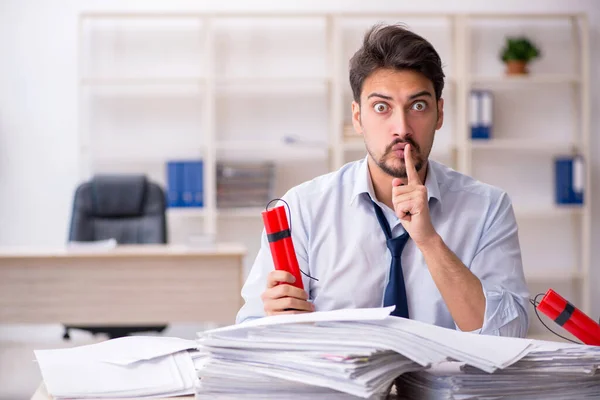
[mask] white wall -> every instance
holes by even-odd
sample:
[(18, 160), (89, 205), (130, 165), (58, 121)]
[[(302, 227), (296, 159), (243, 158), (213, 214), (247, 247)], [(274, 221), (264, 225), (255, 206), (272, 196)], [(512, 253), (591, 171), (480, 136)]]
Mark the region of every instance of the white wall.
[[(301, 6), (275, 0), (247, 1), (242, 0), (218, 1), (182, 1), (152, 0), (123, 2), (115, 0), (93, 1), (85, 0), (0, 0), (0, 191), (0, 245), (61, 245), (66, 239), (73, 190), (78, 181), (77, 104), (77, 15), (80, 11), (95, 10), (220, 10), (261, 11), (320, 10), (358, 12), (411, 12), (569, 12), (584, 11), (589, 13), (591, 28), (592, 60), (592, 94), (593, 178), (600, 176), (600, 116), (596, 111), (600, 105), (600, 80), (597, 73), (600, 69), (600, 2), (592, 0), (569, 1), (553, 0), (507, 1), (494, 3), (471, 0), (449, 2), (440, 0), (415, 2), (343, 0), (326, 2), (313, 0), (302, 2)], [(600, 184), (592, 188), (594, 202), (592, 244), (600, 242)], [(593, 281), (600, 284), (600, 247), (592, 255), (592, 261), (598, 265)], [(594, 315), (600, 314), (600, 303), (594, 310)], [(600, 302), (599, 294), (595, 301)]]

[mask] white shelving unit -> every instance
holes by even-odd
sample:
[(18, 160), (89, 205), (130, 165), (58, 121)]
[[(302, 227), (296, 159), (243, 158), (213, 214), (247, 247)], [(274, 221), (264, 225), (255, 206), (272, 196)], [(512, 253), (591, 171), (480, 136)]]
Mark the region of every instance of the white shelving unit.
[(528, 75), (520, 76), (516, 75), (510, 76), (488, 76), (482, 75), (473, 77), (470, 81), (475, 84), (499, 84), (504, 85), (508, 84), (527, 85), (552, 84), (571, 83), (579, 83), (581, 80), (579, 76), (567, 74), (540, 74), (536, 75)]
[[(491, 90), (494, 96), (494, 125), (491, 140), (470, 140), (466, 117), (469, 113), (468, 104), (464, 103), (465, 117), (459, 130), (464, 133), (460, 154), (464, 172), (484, 181), (504, 188), (512, 197), (520, 230), (525, 273), (532, 290), (540, 283), (539, 290), (570, 283), (571, 287), (565, 287), (563, 293), (586, 312), (590, 312), (590, 236), (591, 206), (590, 189), (589, 64), (589, 44), (587, 19), (585, 15), (567, 14), (531, 15), (468, 15), (460, 20), (465, 36), (464, 82), (460, 87), (460, 98), (466, 98), (472, 88), (483, 88)], [(556, 205), (553, 200), (554, 192), (554, 156), (581, 154), (585, 161), (586, 186), (584, 205)], [(541, 48), (542, 57), (530, 66), (531, 74), (524, 76), (507, 76), (501, 71), (498, 56), (504, 35), (527, 35)]]
[[(262, 228), (261, 208), (219, 210), (216, 206), (216, 165), (219, 160), (271, 161), (276, 164), (275, 197), (305, 180), (333, 170), (366, 154), (361, 138), (343, 135), (350, 122), (351, 95), (347, 75), (348, 61), (359, 46), (365, 30), (376, 22), (401, 22), (432, 42), (443, 60), (446, 77), (444, 126), (437, 134), (431, 157), (477, 178), (507, 190), (513, 201), (521, 232), (525, 272), (530, 282), (551, 280), (580, 282), (582, 309), (589, 312), (591, 191), (586, 190), (583, 207), (554, 205), (552, 157), (577, 152), (585, 157), (587, 189), (590, 185), (589, 36), (586, 16), (577, 14), (520, 15), (476, 14), (416, 14), (360, 15), (336, 13), (275, 14), (237, 13), (81, 13), (79, 32), (80, 56), (80, 135), (82, 179), (104, 171), (143, 172), (165, 185), (165, 161), (180, 158), (203, 158), (205, 207), (201, 209), (169, 209), (170, 236), (175, 242), (199, 235), (244, 242), (250, 250), (246, 265), (250, 265), (259, 246), (259, 234)], [(533, 64), (529, 76), (507, 77), (498, 56), (506, 35), (525, 33), (539, 43), (544, 56)], [(492, 89), (495, 103), (493, 140), (470, 140), (468, 97), (472, 88)], [(559, 249), (565, 243), (565, 251), (558, 255), (546, 254)], [(553, 235), (545, 244), (543, 235)]]

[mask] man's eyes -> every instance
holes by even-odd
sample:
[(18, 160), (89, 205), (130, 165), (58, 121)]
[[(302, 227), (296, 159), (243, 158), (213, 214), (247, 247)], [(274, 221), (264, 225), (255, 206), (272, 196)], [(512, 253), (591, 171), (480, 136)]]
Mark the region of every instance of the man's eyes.
[[(426, 110), (428, 106), (427, 102), (423, 100), (419, 100), (410, 105), (410, 109), (416, 111), (422, 111)], [(387, 103), (383, 102), (378, 102), (374, 104), (373, 105), (373, 110), (377, 113), (383, 113), (387, 112), (390, 108), (390, 107)]]
[(419, 101), (417, 101), (411, 105), (411, 110), (419, 111), (423, 111), (427, 108), (427, 104), (425, 101), (421, 100)]
[(376, 113), (382, 113), (387, 111), (388, 109), (389, 111), (389, 107), (386, 103), (380, 102), (378, 102), (373, 105), (373, 108)]

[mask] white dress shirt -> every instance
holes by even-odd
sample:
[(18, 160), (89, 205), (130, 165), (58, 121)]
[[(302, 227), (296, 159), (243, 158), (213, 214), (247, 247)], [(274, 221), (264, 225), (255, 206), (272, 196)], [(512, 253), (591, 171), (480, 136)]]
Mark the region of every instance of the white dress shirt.
[[(386, 239), (376, 217), (371, 198), (381, 207), (392, 230), (392, 236), (397, 237), (405, 231), (392, 209), (376, 199), (366, 159), (345, 164), (340, 170), (316, 178), (291, 189), (283, 197), (291, 209), (291, 226), (292, 238), (300, 268), (318, 280), (312, 280), (303, 275), (304, 286), (317, 311), (351, 308), (382, 307), (391, 263), (391, 255), (386, 246)], [(485, 334), (525, 337), (528, 327), (527, 303), (529, 295), (523, 272), (517, 225), (510, 200), (505, 192), (457, 172), (437, 162), (429, 160), (426, 182), (432, 224), (445, 243), (482, 283), (486, 301), (484, 324), (477, 332)], [(458, 329), (429, 271), (422, 254), (413, 241), (409, 240), (404, 249), (401, 258), (410, 318), (448, 328)], [(238, 313), (236, 322), (265, 316), (261, 295), (266, 288), (267, 275), (275, 268), (264, 229), (261, 247), (242, 290), (245, 304)]]

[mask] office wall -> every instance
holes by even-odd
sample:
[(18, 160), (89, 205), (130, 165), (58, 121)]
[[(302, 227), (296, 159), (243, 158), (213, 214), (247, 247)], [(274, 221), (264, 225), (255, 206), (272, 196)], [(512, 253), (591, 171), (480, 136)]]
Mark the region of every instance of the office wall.
[[(124, 2), (115, 0), (93, 1), (87, 0), (0, 0), (0, 245), (60, 245), (66, 238), (73, 190), (78, 182), (77, 105), (77, 13), (86, 10), (215, 10), (264, 11), (277, 10), (373, 12), (399, 11), (416, 12), (567, 12), (586, 11), (590, 14), (592, 54), (592, 106), (593, 164), (594, 178), (600, 177), (600, 116), (596, 111), (600, 105), (600, 79), (597, 72), (600, 68), (600, 1), (533, 0), (526, 2), (515, 0), (494, 3), (471, 0), (448, 2), (442, 0), (417, 2), (373, 0), (304, 1), (299, 5), (273, 0), (185, 1), (149, 0)], [(593, 217), (593, 244), (600, 242), (600, 184), (591, 188), (595, 199)], [(594, 276), (594, 282), (600, 283), (600, 248), (596, 247), (592, 256), (598, 270)], [(600, 314), (600, 295), (597, 296), (594, 315)]]

